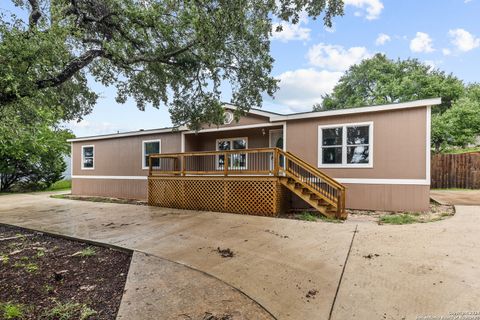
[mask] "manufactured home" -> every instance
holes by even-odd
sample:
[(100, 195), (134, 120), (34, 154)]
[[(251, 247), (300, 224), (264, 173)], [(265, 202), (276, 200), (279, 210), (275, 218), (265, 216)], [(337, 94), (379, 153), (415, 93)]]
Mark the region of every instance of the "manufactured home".
[(345, 217), (345, 208), (395, 211), (402, 210), (423, 211), (428, 209), (430, 182), (430, 135), (431, 107), (442, 103), (440, 98), (401, 103), (328, 111), (282, 114), (256, 109), (252, 109), (236, 122), (233, 115), (234, 106), (225, 105), (225, 123), (217, 127), (205, 127), (197, 132), (182, 128), (167, 128), (76, 138), (70, 140), (72, 151), (72, 194), (148, 200), (150, 204), (168, 207), (253, 214), (274, 215), (289, 208), (301, 208), (312, 207), (326, 215)]

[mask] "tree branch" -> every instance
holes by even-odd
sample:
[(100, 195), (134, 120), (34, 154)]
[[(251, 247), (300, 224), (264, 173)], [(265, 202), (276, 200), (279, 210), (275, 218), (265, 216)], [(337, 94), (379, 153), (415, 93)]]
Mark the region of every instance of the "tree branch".
[(51, 77), (47, 79), (39, 80), (36, 83), (38, 89), (43, 89), (49, 87), (53, 87), (57, 86), (70, 79), (74, 74), (82, 69), (91, 63), (94, 59), (98, 57), (105, 56), (106, 52), (102, 49), (91, 49), (80, 56), (72, 60), (60, 73), (55, 76)]
[(29, 18), (29, 28), (32, 29), (37, 26), (38, 21), (41, 17), (42, 15), (40, 11), (39, 5), (37, 0), (29, 0), (29, 3), (31, 7), (31, 12)]

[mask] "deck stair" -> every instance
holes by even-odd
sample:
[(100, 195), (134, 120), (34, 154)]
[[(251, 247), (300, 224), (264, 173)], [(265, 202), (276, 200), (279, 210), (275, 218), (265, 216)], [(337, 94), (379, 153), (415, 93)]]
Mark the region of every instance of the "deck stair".
[(279, 162), (283, 163), (279, 167), (279, 175), (281, 184), (283, 185), (293, 193), (320, 213), (329, 218), (346, 219), (345, 202), (345, 187), (316, 168), (312, 166), (290, 152), (284, 152), (278, 149), (279, 157)]

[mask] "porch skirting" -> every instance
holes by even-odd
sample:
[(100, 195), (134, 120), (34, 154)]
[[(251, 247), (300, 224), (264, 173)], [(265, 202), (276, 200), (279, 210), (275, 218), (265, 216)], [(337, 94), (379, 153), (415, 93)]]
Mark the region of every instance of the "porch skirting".
[(148, 178), (148, 201), (149, 205), (182, 209), (208, 211), (226, 212), (242, 214), (269, 216), (276, 216), (285, 211), (287, 206), (289, 193), (287, 189), (281, 185), (277, 177), (248, 176), (250, 177), (237, 176), (233, 177), (213, 176), (156, 176)]

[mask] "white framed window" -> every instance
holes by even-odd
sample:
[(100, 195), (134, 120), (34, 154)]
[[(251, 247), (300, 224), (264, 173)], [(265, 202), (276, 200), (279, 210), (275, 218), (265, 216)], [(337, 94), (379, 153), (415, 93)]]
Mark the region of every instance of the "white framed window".
[[(239, 138), (234, 138), (216, 139), (216, 150), (219, 151), (240, 150), (244, 150), (248, 148), (248, 137), (241, 137)], [(233, 170), (243, 170), (247, 169), (247, 154), (239, 152), (228, 155), (228, 169)], [(225, 159), (224, 155), (218, 155), (216, 160), (217, 166), (217, 170), (223, 170), (224, 168)]]
[[(146, 140), (142, 141), (142, 169), (149, 169), (149, 155), (152, 154), (157, 154), (161, 153), (161, 140), (157, 139), (158, 140)], [(157, 168), (159, 168), (160, 164), (160, 159), (156, 158), (154, 158), (152, 163), (152, 167)]]
[(345, 168), (373, 168), (373, 122), (363, 122), (361, 123), (338, 124), (332, 125), (322, 125), (318, 127), (318, 167), (329, 168), (334, 168), (338, 167)]
[(94, 158), (95, 156), (94, 145), (82, 145), (81, 148), (81, 155), (82, 153), (81, 160), (81, 169), (84, 170), (93, 170), (94, 168)]

